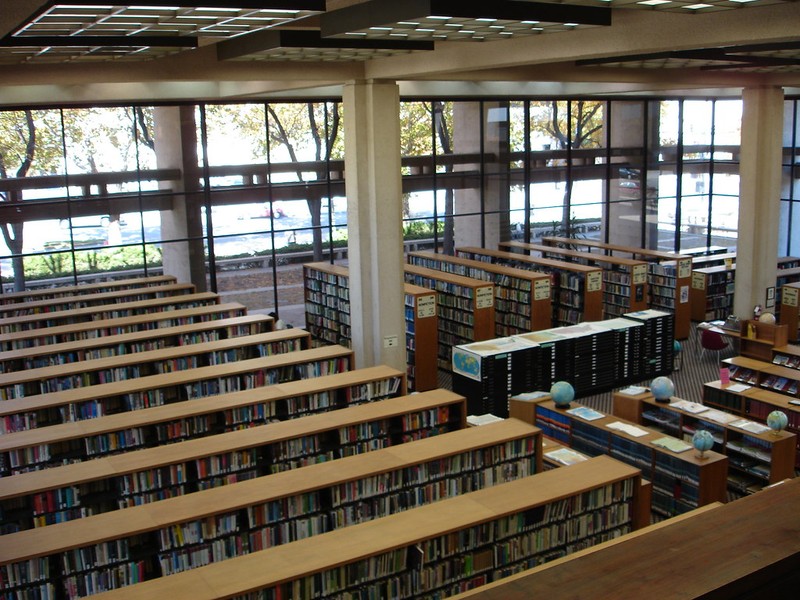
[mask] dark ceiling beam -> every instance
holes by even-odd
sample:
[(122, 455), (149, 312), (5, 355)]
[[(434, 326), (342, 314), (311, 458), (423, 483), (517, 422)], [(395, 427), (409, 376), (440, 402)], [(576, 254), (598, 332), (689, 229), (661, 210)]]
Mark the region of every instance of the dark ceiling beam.
[(595, 7), (515, 1), (517, 0), (496, 0), (489, 2), (477, 0), (368, 0), (368, 1), (325, 13), (320, 17), (322, 37), (342, 35), (346, 33), (425, 17), (433, 15), (463, 18), (490, 18), (515, 21), (539, 21), (607, 26), (611, 24), (611, 11), (604, 7)]
[(792, 42), (761, 44), (750, 44), (746, 45), (671, 51), (643, 54), (636, 54), (574, 61), (576, 66), (591, 66), (615, 63), (649, 61), (647, 60), (681, 59), (727, 61), (746, 61), (751, 58), (740, 53), (769, 52), (800, 49), (800, 41), (790, 41)]
[(157, 36), (153, 35), (125, 36), (87, 35), (83, 36), (24, 36), (10, 37), (0, 40), (0, 47), (107, 47), (111, 46), (120, 47), (173, 47), (194, 48), (198, 47), (198, 38), (191, 36)]
[(434, 49), (434, 43), (425, 41), (383, 40), (343, 39), (326, 39), (321, 37), (318, 31), (267, 29), (224, 40), (216, 44), (218, 60), (230, 60), (279, 48), (312, 48), (383, 49), (413, 51), (420, 50), (429, 51)]

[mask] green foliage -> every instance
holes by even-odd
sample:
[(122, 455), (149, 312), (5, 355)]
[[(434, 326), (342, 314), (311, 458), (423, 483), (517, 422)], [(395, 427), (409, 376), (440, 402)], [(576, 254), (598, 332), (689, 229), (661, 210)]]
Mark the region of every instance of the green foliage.
[[(142, 268), (144, 265), (141, 245), (121, 248), (108, 249), (102, 248), (75, 252), (76, 270), (78, 275), (88, 273), (125, 270)], [(26, 280), (46, 279), (54, 277), (67, 277), (73, 275), (71, 258), (69, 252), (55, 252), (25, 258), (25, 274)], [(148, 267), (157, 266), (162, 263), (162, 253), (160, 248), (152, 246), (146, 246), (146, 258)]]
[[(404, 223), (403, 240), (422, 239), (426, 239), (434, 237), (434, 220), (415, 220)], [(445, 224), (443, 219), (437, 220), (437, 230), (439, 234), (443, 233)]]

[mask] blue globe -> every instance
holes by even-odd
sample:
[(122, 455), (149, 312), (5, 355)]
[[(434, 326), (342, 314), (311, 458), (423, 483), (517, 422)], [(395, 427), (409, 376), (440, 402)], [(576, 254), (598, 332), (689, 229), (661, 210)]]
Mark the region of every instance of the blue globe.
[(692, 437), (692, 444), (694, 448), (700, 452), (700, 456), (702, 457), (704, 452), (711, 449), (715, 443), (712, 434), (706, 430), (697, 430)]
[(786, 414), (781, 411), (776, 410), (769, 413), (766, 421), (768, 426), (776, 433), (783, 430), (787, 427), (788, 423), (788, 418)]
[(568, 407), (575, 396), (575, 392), (573, 387), (569, 382), (563, 381), (557, 381), (551, 387), (550, 394), (557, 407), (564, 408)]
[(657, 402), (669, 402), (675, 391), (674, 383), (668, 377), (660, 376), (652, 380), (650, 388)]

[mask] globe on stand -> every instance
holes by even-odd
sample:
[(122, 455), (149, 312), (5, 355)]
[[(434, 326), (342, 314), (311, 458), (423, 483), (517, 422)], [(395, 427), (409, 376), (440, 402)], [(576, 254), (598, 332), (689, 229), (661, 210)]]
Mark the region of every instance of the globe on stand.
[(764, 312), (759, 317), (759, 321), (763, 323), (770, 324), (776, 324), (776, 319), (774, 314), (769, 312)]
[(714, 439), (711, 433), (706, 430), (697, 430), (692, 437), (692, 445), (699, 453), (696, 458), (703, 459), (707, 458), (704, 453), (713, 447), (714, 443)]
[(660, 376), (652, 380), (650, 387), (652, 393), (656, 401), (656, 402), (669, 403), (672, 396), (674, 395), (675, 389), (674, 383), (668, 377)]
[(569, 382), (563, 381), (557, 381), (551, 387), (550, 394), (557, 408), (567, 409), (575, 396), (575, 392), (573, 387)]
[(776, 436), (780, 434), (780, 432), (786, 428), (788, 424), (788, 416), (782, 411), (775, 410), (769, 413), (766, 420), (767, 424)]

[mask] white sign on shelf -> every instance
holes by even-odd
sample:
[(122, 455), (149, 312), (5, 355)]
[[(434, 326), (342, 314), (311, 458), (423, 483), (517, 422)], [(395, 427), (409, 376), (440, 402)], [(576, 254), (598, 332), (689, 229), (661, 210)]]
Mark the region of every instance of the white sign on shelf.
[(476, 290), (476, 308), (480, 309), (491, 308), (494, 303), (494, 292), (493, 287), (481, 287)]
[(436, 316), (436, 299), (435, 295), (427, 295), (425, 296), (419, 296), (417, 300), (417, 318), (427, 318)]

